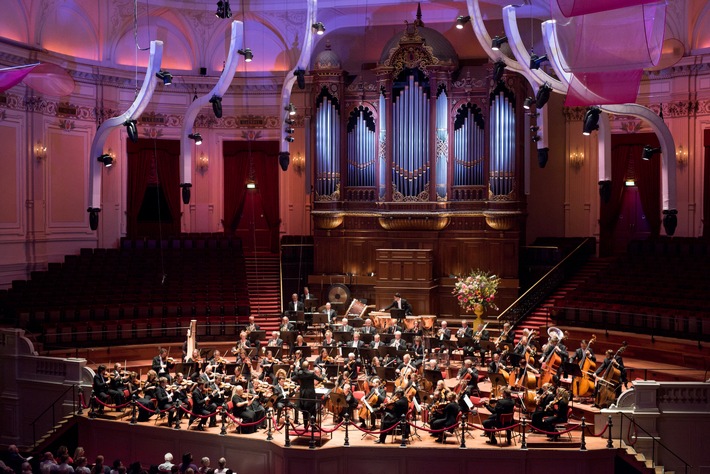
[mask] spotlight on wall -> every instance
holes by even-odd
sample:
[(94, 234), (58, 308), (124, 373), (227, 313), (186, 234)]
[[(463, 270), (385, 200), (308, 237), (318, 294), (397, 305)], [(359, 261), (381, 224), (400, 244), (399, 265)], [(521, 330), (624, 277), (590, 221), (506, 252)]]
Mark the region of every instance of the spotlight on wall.
[(536, 133), (538, 131), (540, 127), (536, 125), (531, 125), (530, 128), (531, 133)]
[(317, 35), (323, 35), (326, 31), (325, 27), (323, 23), (319, 21), (319, 22), (314, 23), (313, 22), (312, 27)]
[(248, 180), (246, 184), (246, 188), (252, 190), (257, 188), (256, 183), (254, 180), (250, 179), (251, 180)]
[(163, 85), (167, 86), (172, 84), (172, 81), (173, 77), (171, 73), (167, 71), (161, 69), (160, 71), (156, 73), (156, 77), (162, 80), (163, 81)]
[(295, 138), (292, 136), (290, 135), (286, 137), (285, 140), (290, 143), (294, 142)]
[(221, 118), (222, 116), (222, 97), (215, 95), (214, 95), (210, 98), (209, 102), (212, 104), (213, 112), (216, 118)]
[(218, 18), (223, 19), (231, 18), (232, 14), (230, 5), (228, 0), (219, 0), (217, 3), (217, 10), (215, 14)]
[(251, 62), (253, 59), (253, 53), (251, 49), (249, 48), (243, 48), (245, 49), (240, 49), (239, 48), (238, 53), (244, 56), (245, 60), (245, 62)]
[(465, 25), (465, 24), (469, 22), (471, 18), (470, 16), (461, 16), (461, 15), (457, 17), (456, 22), (456, 28), (459, 29), (463, 29)]
[(499, 82), (502, 78), (503, 74), (505, 70), (505, 63), (501, 60), (499, 60), (494, 63), (493, 78), (494, 82)]
[(541, 139), (540, 135), (536, 135), (538, 134), (531, 136), (531, 140), (536, 143), (541, 140)]
[(201, 145), (203, 141), (201, 134), (199, 132), (195, 132), (195, 133), (190, 134), (189, 133), (188, 138), (194, 140), (196, 146), (197, 145)]
[(643, 149), (642, 154), (642, 158), (644, 161), (648, 161), (652, 159), (652, 157), (656, 154), (660, 154), (662, 151), (661, 147), (651, 147), (650, 145), (646, 145)]
[(539, 56), (533, 53), (534, 54), (531, 54), (529, 67), (533, 70), (539, 69), (540, 65), (544, 62), (549, 60), (548, 59), (547, 55), (545, 55)]
[(295, 120), (290, 118), (286, 118), (284, 121), (285, 124), (289, 125), (293, 125), (297, 122)]
[(526, 110), (529, 110), (534, 100), (532, 97), (526, 97), (523, 104), (523, 108)]
[(285, 132), (289, 134), (293, 134), (295, 131), (295, 129), (291, 127), (287, 127), (286, 129), (285, 127)]
[(123, 125), (125, 126), (129, 138), (132, 142), (137, 143), (138, 139), (137, 124), (136, 120), (131, 119), (125, 121)]
[(286, 151), (284, 151), (279, 153), (278, 160), (280, 166), (283, 171), (287, 171), (289, 165), (290, 159), (290, 153)]
[(491, 44), (491, 49), (495, 51), (497, 51), (500, 49), (501, 45), (508, 42), (508, 40), (507, 36), (496, 36), (492, 39)]
[(305, 89), (305, 75), (306, 71), (302, 69), (298, 69), (294, 71), (294, 76), (296, 76), (297, 80), (298, 87), (302, 90)]
[(101, 155), (96, 159), (101, 163), (107, 168), (109, 168), (113, 166), (115, 160), (114, 159), (110, 154), (106, 153)]
[(591, 132), (599, 128), (598, 124), (599, 118), (601, 111), (598, 107), (589, 107), (586, 112), (584, 117), (583, 124), (583, 135), (590, 136)]
[(101, 212), (101, 208), (95, 208), (89, 207), (86, 212), (89, 212), (89, 218), (90, 228), (93, 232), (94, 231), (98, 229), (99, 217), (98, 213)]
[(545, 83), (538, 89), (535, 100), (536, 108), (540, 109), (540, 108), (544, 107), (549, 100), (552, 89), (549, 84)]
[(296, 107), (291, 103), (289, 103), (287, 107), (285, 109), (291, 117), (292, 116), (296, 115)]

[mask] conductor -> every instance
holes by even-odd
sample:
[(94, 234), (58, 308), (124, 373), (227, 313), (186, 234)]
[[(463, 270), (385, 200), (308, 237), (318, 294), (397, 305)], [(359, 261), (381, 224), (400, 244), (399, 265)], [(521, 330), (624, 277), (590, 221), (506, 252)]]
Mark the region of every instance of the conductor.
[(395, 293), (393, 302), (388, 306), (381, 311), (388, 311), (391, 309), (403, 309), (406, 315), (412, 315), (412, 308), (406, 299), (401, 298), (400, 293)]
[(302, 412), (304, 421), (304, 427), (308, 428), (311, 416), (315, 416), (316, 412), (316, 394), (314, 385), (316, 380), (321, 383), (324, 379), (308, 369), (309, 363), (305, 360), (292, 378), (300, 383), (300, 387), (299, 408)]

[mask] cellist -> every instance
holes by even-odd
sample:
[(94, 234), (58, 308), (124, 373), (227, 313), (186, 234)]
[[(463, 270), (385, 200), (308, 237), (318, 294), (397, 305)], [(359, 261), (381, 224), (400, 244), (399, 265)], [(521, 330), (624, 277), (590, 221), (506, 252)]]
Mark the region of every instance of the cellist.
[(469, 396), (478, 391), (478, 371), (473, 365), (472, 359), (465, 359), (464, 364), (457, 374), (456, 379), (459, 382), (455, 390), (459, 396), (459, 404), (464, 412), (468, 410), (468, 406), (463, 400), (464, 396)]
[(384, 388), (380, 386), (380, 377), (373, 377), (370, 383), (370, 392), (364, 397), (373, 410), (371, 413), (363, 402), (363, 407), (359, 412), (360, 424), (360, 428), (367, 429), (367, 413), (369, 413), (370, 422), (370, 426), (375, 427), (375, 421), (376, 419), (375, 414), (386, 398), (386, 392)]

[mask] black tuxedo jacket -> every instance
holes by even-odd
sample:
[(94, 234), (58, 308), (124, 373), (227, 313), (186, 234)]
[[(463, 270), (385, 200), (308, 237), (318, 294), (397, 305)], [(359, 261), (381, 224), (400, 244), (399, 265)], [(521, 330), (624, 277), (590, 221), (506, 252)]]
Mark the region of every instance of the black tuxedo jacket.
[[(412, 314), (412, 308), (411, 306), (406, 299), (402, 298), (400, 299), (401, 303), (401, 309), (405, 310), (405, 314)], [(394, 308), (398, 308), (398, 306), (397, 301), (393, 301), (390, 305), (385, 308), (384, 311), (389, 311), (389, 310)]]

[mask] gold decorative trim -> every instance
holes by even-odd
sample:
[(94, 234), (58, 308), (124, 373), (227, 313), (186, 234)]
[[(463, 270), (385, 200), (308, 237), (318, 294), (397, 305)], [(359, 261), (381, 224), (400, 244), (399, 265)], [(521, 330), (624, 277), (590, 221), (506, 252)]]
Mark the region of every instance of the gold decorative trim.
[(425, 216), (427, 217), (406, 216), (403, 215), (399, 216), (393, 216), (379, 217), (378, 222), (381, 227), (386, 230), (402, 231), (407, 230), (426, 230), (437, 231), (442, 230), (447, 227), (450, 221), (449, 217), (442, 216), (434, 217)]
[(521, 214), (519, 213), (484, 213), (487, 225), (491, 228), (498, 231), (503, 231), (515, 229), (517, 226), (518, 220)]
[(340, 214), (330, 215), (320, 215), (312, 214), (314, 226), (319, 229), (327, 230), (331, 230), (336, 228), (343, 224), (344, 219), (344, 215)]

